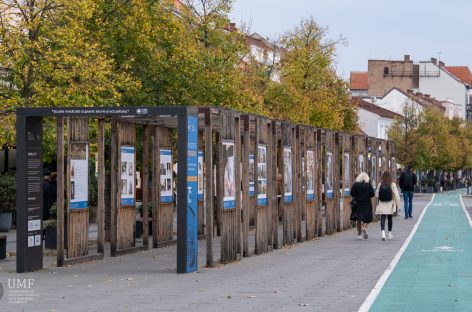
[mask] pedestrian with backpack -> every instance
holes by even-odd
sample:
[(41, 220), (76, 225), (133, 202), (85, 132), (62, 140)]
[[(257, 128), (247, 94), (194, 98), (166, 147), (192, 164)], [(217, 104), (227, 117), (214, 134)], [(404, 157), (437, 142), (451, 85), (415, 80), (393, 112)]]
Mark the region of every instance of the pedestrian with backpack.
[(375, 194), (373, 187), (371, 183), (369, 183), (370, 179), (366, 172), (361, 172), (357, 177), (351, 189), (350, 193), (353, 199), (352, 204), (351, 220), (356, 221), (358, 235), (358, 239), (368, 239), (368, 235), (367, 231), (368, 225), (373, 220), (372, 207), (372, 198)]
[(393, 181), (390, 171), (385, 171), (381, 177), (381, 181), (378, 185), (376, 191), (376, 198), (378, 199), (378, 203), (376, 209), (376, 214), (380, 215), (381, 225), (381, 238), (384, 242), (386, 240), (385, 229), (385, 224), (386, 218), (388, 221), (388, 239), (392, 239), (393, 215), (397, 213), (400, 209), (401, 205), (400, 197), (398, 189), (396, 185)]
[(401, 174), (399, 183), (402, 193), (403, 193), (404, 203), (405, 219), (412, 218), (412, 206), (414, 187), (417, 183), (417, 178), (414, 172), (412, 172), (412, 166), (408, 165), (406, 171)]

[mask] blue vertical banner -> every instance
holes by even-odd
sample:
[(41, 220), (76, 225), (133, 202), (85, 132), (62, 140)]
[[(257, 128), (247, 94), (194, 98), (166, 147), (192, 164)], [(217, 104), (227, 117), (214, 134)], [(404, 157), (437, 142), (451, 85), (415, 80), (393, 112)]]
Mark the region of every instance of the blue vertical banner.
[(198, 218), (198, 117), (195, 115), (188, 115), (188, 125), (187, 144), (188, 148), (187, 161), (187, 260), (187, 272), (192, 272), (197, 270), (198, 244), (197, 230)]

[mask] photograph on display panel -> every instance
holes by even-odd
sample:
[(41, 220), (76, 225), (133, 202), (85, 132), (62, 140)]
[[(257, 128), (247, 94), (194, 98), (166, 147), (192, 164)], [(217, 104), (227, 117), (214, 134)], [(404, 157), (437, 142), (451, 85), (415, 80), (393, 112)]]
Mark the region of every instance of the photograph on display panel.
[(249, 196), (251, 197), (255, 196), (255, 156), (254, 154), (250, 154), (249, 159)]
[(292, 161), (292, 148), (290, 147), (285, 147), (284, 150), (284, 200), (287, 204), (288, 203), (292, 202), (293, 198), (292, 194), (293, 186), (293, 175), (292, 170), (293, 172)]
[(315, 197), (314, 192), (314, 174), (315, 168), (314, 151), (307, 151), (307, 171), (306, 175), (307, 179), (306, 182), (307, 186), (307, 199), (312, 201)]
[(223, 142), (223, 159), (225, 160), (224, 177), (224, 195), (223, 193), (224, 208), (235, 208), (235, 163), (234, 159), (235, 155), (235, 150), (234, 142)]
[(258, 151), (257, 174), (257, 195), (258, 193), (257, 204), (260, 205), (267, 205), (267, 146), (262, 145), (258, 145)]
[(349, 153), (344, 153), (343, 158), (343, 181), (344, 195), (347, 196), (350, 194), (350, 186), (351, 182), (350, 171), (350, 157)]
[(204, 192), (204, 162), (203, 151), (199, 151), (198, 154), (198, 200), (203, 200)]
[(135, 146), (121, 146), (121, 184), (122, 182), (121, 191), (121, 205), (126, 206), (135, 205)]
[(169, 149), (160, 149), (160, 181), (161, 185), (160, 190), (160, 202), (165, 203), (173, 202), (173, 181), (172, 158), (172, 151)]
[(331, 152), (327, 152), (326, 155), (326, 167), (327, 171), (326, 184), (326, 190), (327, 198), (333, 198), (333, 186), (334, 182), (333, 163), (333, 156)]
[(377, 184), (376, 186), (377, 176), (377, 168), (376, 157), (374, 156), (372, 156), (371, 161), (371, 181), (374, 188), (375, 190), (377, 186)]
[(365, 172), (364, 157), (364, 155), (363, 154), (359, 154), (359, 172), (356, 174), (362, 173), (360, 172)]
[(88, 156), (89, 151), (88, 148), (88, 144), (84, 143), (71, 143), (70, 148), (70, 190), (69, 209), (81, 209), (88, 208)]

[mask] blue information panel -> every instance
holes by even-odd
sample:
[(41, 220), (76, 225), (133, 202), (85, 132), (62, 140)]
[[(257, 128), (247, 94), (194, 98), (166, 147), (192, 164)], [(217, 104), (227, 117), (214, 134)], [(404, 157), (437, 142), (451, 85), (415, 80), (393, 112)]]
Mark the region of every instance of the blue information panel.
[(187, 164), (188, 168), (187, 173), (187, 219), (187, 272), (192, 272), (197, 270), (198, 242), (197, 232), (198, 216), (198, 117), (195, 115), (188, 115), (188, 147)]

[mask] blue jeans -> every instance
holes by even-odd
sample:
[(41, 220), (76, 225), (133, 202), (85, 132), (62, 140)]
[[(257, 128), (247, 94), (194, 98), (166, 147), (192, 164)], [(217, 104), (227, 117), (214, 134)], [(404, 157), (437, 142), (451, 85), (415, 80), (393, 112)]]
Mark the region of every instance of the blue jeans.
[(412, 208), (413, 192), (411, 191), (403, 191), (404, 204), (405, 218), (412, 217)]

